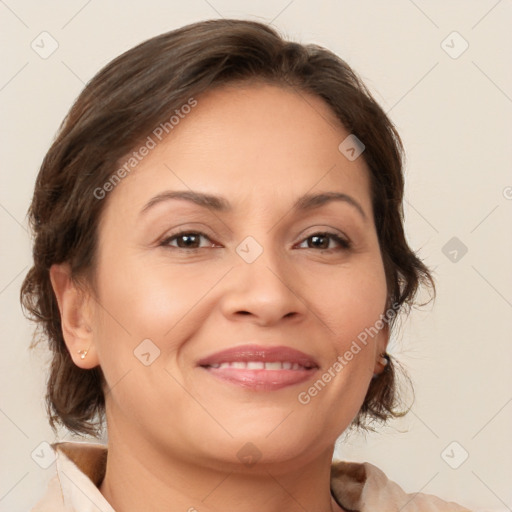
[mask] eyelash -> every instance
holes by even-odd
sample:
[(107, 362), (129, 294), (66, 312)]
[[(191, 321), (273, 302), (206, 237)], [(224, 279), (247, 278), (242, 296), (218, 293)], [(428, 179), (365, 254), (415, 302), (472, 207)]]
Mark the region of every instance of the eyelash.
[[(210, 240), (210, 238), (204, 233), (197, 231), (182, 231), (164, 239), (159, 245), (164, 247), (176, 249), (182, 251), (191, 252), (195, 252), (201, 249), (205, 247), (193, 247), (189, 248), (169, 246), (170, 242), (175, 240), (184, 235), (198, 235)], [(339, 250), (349, 250), (352, 246), (352, 242), (341, 237), (337, 234), (332, 232), (323, 231), (321, 232), (314, 233), (303, 239), (301, 243), (315, 236), (327, 237), (335, 241), (340, 245)], [(319, 249), (323, 251), (331, 251), (334, 249)], [(307, 247), (307, 249), (315, 249), (313, 248)]]

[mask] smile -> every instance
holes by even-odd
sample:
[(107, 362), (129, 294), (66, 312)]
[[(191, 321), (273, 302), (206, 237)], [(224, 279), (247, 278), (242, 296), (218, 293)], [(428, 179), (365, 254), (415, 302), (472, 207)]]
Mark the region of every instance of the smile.
[(269, 370), (273, 371), (278, 370), (301, 370), (310, 369), (311, 367), (302, 366), (301, 364), (288, 361), (265, 362), (261, 361), (236, 361), (232, 362), (226, 362), (209, 365), (210, 368), (220, 369), (229, 368), (255, 370)]
[(283, 346), (264, 346), (256, 344), (236, 346), (209, 355), (198, 361), (198, 366), (216, 380), (232, 385), (255, 391), (273, 391), (302, 383), (312, 378), (317, 372), (319, 366), (314, 357), (291, 347)]

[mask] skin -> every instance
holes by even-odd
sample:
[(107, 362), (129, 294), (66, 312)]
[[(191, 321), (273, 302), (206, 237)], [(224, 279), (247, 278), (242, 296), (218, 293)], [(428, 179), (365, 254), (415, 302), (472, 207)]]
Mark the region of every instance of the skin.
[[(330, 495), (329, 473), (335, 442), (358, 412), (373, 374), (383, 370), (378, 357), (386, 348), (389, 333), (383, 328), (307, 406), (299, 403), (298, 396), (326, 371), (366, 327), (373, 326), (384, 311), (387, 291), (381, 254), (373, 219), (368, 169), (362, 157), (350, 162), (337, 148), (348, 135), (321, 98), (270, 85), (253, 84), (213, 90), (197, 98), (198, 106), (103, 200), (107, 201), (99, 227), (99, 243), (94, 292), (82, 293), (71, 281), (67, 264), (53, 265), (50, 275), (60, 308), (65, 341), (75, 364), (86, 369), (100, 365), (107, 380), (106, 405), (109, 439), (108, 469), (100, 490), (117, 512), (146, 511), (178, 510), (259, 512), (343, 510)], [(273, 391), (257, 391), (218, 380), (196, 364), (199, 359), (219, 350), (252, 342), (270, 346), (287, 345), (313, 356), (321, 366), (310, 381)], [(233, 205), (230, 212), (217, 212), (180, 199), (162, 201), (140, 214), (149, 199), (170, 190), (191, 190), (223, 196)], [(346, 201), (333, 201), (309, 211), (294, 212), (291, 205), (304, 193), (343, 192), (359, 204), (364, 214)], [(262, 255), (249, 265), (234, 250), (249, 235), (264, 249)], [(143, 339), (151, 339), (161, 354), (147, 367), (133, 353)], [(160, 244), (180, 230), (205, 233), (192, 251), (180, 238)], [(316, 247), (310, 236), (329, 230), (351, 241), (348, 250), (329, 237)], [(243, 446), (259, 460), (250, 467), (236, 455)], [(84, 360), (77, 353), (85, 348), (89, 350)]]

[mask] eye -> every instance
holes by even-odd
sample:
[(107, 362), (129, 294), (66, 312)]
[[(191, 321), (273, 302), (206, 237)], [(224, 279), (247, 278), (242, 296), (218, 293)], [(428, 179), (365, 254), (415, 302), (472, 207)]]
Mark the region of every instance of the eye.
[[(301, 245), (305, 242), (309, 245), (305, 248), (314, 248), (324, 250), (329, 250), (334, 248), (330, 246), (331, 241), (333, 241), (341, 247), (341, 249), (349, 249), (352, 243), (335, 233), (327, 232), (322, 232), (320, 233), (316, 233), (311, 235), (304, 240)], [(311, 240), (311, 244), (307, 242)]]
[[(205, 234), (201, 232), (185, 231), (181, 231), (163, 240), (159, 245), (166, 247), (173, 247), (179, 249), (197, 249), (205, 247), (209, 247), (207, 246), (200, 246), (201, 238), (209, 240), (211, 239)], [(212, 247), (213, 245), (213, 241), (209, 246)], [(176, 245), (172, 243), (176, 241)]]
[[(187, 250), (194, 250), (207, 247), (214, 247), (215, 245), (206, 234), (201, 232), (189, 231), (182, 231), (166, 238), (160, 243), (161, 246)], [(306, 242), (308, 247), (302, 247), (324, 250), (329, 250), (336, 249), (336, 247), (332, 247), (331, 242), (336, 243), (340, 249), (350, 249), (351, 243), (337, 234), (330, 232), (320, 232), (311, 235), (304, 240), (299, 246), (300, 248)], [(201, 238), (210, 241), (210, 244), (201, 246)]]

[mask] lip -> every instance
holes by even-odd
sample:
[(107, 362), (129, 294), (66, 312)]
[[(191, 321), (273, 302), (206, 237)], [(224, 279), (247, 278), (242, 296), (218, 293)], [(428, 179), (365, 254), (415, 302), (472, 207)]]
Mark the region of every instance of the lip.
[[(272, 347), (252, 344), (234, 347), (214, 353), (199, 360), (197, 364), (212, 376), (239, 386), (255, 390), (266, 391), (276, 390), (289, 386), (301, 383), (311, 378), (319, 367), (315, 359), (311, 356), (293, 348), (284, 346), (278, 346)], [(246, 363), (248, 362), (286, 362), (301, 366), (297, 369), (256, 369), (225, 367), (220, 368), (215, 366), (224, 363)]]
[(220, 351), (205, 357), (198, 361), (198, 366), (205, 366), (227, 362), (247, 362), (251, 361), (266, 362), (288, 361), (306, 367), (318, 367), (318, 364), (313, 357), (293, 348), (285, 346), (277, 346), (273, 347), (252, 344), (250, 345), (243, 345)]

